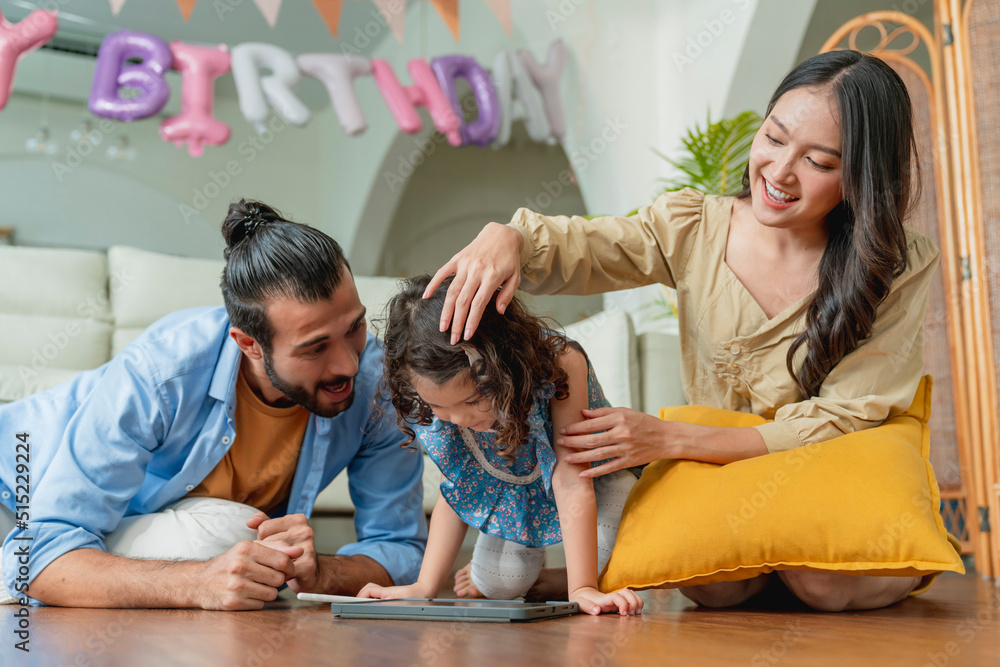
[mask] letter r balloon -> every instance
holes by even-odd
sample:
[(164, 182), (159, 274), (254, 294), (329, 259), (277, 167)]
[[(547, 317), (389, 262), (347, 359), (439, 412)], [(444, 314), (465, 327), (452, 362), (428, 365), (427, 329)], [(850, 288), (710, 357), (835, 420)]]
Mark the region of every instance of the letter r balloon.
[[(236, 85), (240, 109), (247, 121), (260, 132), (264, 132), (271, 104), (288, 123), (299, 126), (307, 124), (311, 116), (309, 109), (296, 97), (292, 90), (301, 78), (301, 74), (292, 55), (285, 50), (273, 45), (261, 43), (243, 43), (232, 48), (231, 53), (232, 74)], [(274, 73), (260, 78), (259, 67), (266, 67)]]

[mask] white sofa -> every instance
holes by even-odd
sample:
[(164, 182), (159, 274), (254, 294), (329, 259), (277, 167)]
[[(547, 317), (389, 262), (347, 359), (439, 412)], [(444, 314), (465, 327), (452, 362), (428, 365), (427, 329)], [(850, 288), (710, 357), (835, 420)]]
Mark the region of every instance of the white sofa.
[[(219, 286), (223, 262), (172, 256), (121, 246), (111, 247), (107, 253), (80, 250), (0, 246), (0, 403), (16, 400), (70, 379), (81, 370), (95, 368), (109, 360), (153, 322), (172, 311), (188, 307), (223, 304)], [(568, 335), (579, 341), (588, 352), (608, 399), (613, 405), (637, 408), (655, 414), (659, 407), (684, 403), (680, 386), (679, 349), (675, 335), (652, 333), (635, 336), (629, 316), (621, 309), (610, 309), (566, 328)], [(373, 319), (381, 317), (384, 306), (398, 286), (394, 278), (355, 276), (362, 301)], [(345, 473), (318, 496), (316, 514), (350, 514), (352, 510)], [(440, 474), (428, 458), (424, 478), (425, 510), (432, 507)]]

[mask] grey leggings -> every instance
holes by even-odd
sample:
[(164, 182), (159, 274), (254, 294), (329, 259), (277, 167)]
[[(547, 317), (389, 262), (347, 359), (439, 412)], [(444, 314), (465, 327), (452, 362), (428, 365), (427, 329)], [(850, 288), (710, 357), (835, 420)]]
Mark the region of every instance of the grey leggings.
[[(473, 584), (486, 597), (492, 599), (511, 599), (524, 596), (537, 579), (542, 568), (544, 559), (544, 549), (529, 547), (494, 536), (480, 533), (475, 544), (470, 573)], [(602, 569), (610, 557), (616, 538), (623, 507), (629, 493), (637, 480), (634, 474), (625, 469), (595, 478), (594, 487), (597, 505), (598, 573)]]

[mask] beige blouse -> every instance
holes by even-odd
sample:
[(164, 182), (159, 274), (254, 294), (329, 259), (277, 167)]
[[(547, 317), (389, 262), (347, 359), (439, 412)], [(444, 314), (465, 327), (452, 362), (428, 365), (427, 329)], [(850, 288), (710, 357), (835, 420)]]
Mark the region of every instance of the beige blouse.
[[(689, 403), (757, 414), (775, 421), (756, 427), (770, 452), (791, 449), (875, 426), (910, 407), (923, 369), (923, 322), (929, 287), (940, 253), (930, 240), (907, 227), (908, 269), (896, 280), (878, 312), (870, 338), (841, 361), (826, 378), (819, 395), (805, 400), (786, 368), (786, 351), (804, 329), (810, 294), (770, 320), (724, 262), (733, 198), (708, 195), (690, 189), (666, 194), (631, 217), (547, 217), (523, 208), (516, 212), (510, 224), (526, 238), (521, 260), (525, 288), (536, 293), (592, 294), (657, 283), (677, 288), (684, 393)], [(798, 349), (794, 367), (799, 368), (806, 349)]]

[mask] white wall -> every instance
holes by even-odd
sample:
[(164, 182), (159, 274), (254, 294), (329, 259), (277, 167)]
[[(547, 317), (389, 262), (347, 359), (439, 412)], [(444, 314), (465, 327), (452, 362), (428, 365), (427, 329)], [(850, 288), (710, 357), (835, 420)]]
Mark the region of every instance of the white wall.
[[(147, 215), (176, 239), (171, 248), (181, 255), (221, 258), (220, 226), (231, 200), (244, 196), (259, 198), (299, 221), (315, 223), (320, 221), (321, 184), (319, 174), (322, 148), (313, 138), (315, 130), (281, 129), (266, 146), (241, 116), (235, 98), (218, 98), (215, 116), (232, 127), (232, 139), (222, 147), (207, 147), (202, 158), (191, 158), (185, 150), (160, 140), (158, 118), (130, 123), (104, 121), (102, 132), (102, 120), (91, 115), (84, 104), (14, 94), (0, 116), (0, 191), (7, 210), (3, 226), (14, 225), (17, 244), (83, 244), (71, 228), (86, 224), (91, 233), (84, 242), (91, 247), (106, 247), (128, 238), (142, 247), (157, 251), (153, 238), (145, 242), (130, 232)], [(27, 156), (24, 141), (35, 134), (43, 115), (60, 147), (57, 154), (30, 156), (45, 177), (26, 180), (18, 175)], [(163, 199), (123, 211), (116, 203), (120, 198), (135, 200), (120, 191), (129, 180), (161, 193)], [(135, 161), (120, 162), (107, 159), (103, 152), (119, 133), (125, 133), (138, 152)], [(70, 132), (88, 118), (101, 141), (90, 153), (70, 139)], [(106, 184), (80, 175), (102, 172), (115, 175)], [(66, 224), (65, 235), (61, 237), (60, 224)], [(53, 215), (67, 222), (53, 222)], [(206, 237), (218, 241), (206, 245)]]
[[(427, 2), (410, 3), (405, 44), (383, 38), (373, 55), (389, 60), (404, 83), (410, 82), (404, 66), (410, 58), (457, 53), (472, 55), (488, 67), (500, 49), (528, 48), (541, 60), (554, 38), (565, 40), (570, 58), (562, 79), (562, 95), (568, 127), (563, 146), (574, 167), (588, 212), (624, 212), (650, 201), (668, 167), (652, 150), (673, 153), (685, 128), (703, 119), (708, 106), (720, 112), (742, 99), (768, 96), (777, 72), (783, 72), (794, 58), (801, 35), (799, 21), (780, 31), (769, 25), (774, 16), (802, 16), (813, 0), (769, 0), (765, 14), (756, 0), (708, 0), (696, 3), (683, 0), (514, 0), (514, 35), (509, 38), (483, 2), (462, 2), (462, 41), (457, 44)], [(111, 171), (162, 192), (177, 210), (167, 213), (160, 202), (155, 217), (169, 227), (177, 252), (198, 256), (218, 256), (219, 244), (210, 245), (230, 200), (242, 196), (257, 197), (280, 208), (289, 217), (318, 226), (340, 240), (353, 260), (375, 269), (374, 246), (380, 249), (401, 192), (390, 192), (384, 173), (399, 168), (395, 158), (412, 150), (414, 139), (399, 132), (371, 78), (356, 82), (370, 128), (361, 137), (346, 137), (329, 106), (314, 111), (314, 121), (305, 129), (285, 127), (261, 150), (253, 147), (256, 135), (240, 114), (234, 97), (219, 96), (215, 115), (231, 125), (234, 134), (227, 146), (207, 148), (204, 156), (196, 159), (159, 139), (156, 120), (139, 121), (124, 128), (140, 154), (136, 162), (115, 164), (95, 154), (83, 159), (87, 166)], [(33, 221), (32, 201), (60, 200), (61, 182), (22, 183), (15, 192), (4, 177), (24, 159), (23, 141), (35, 132), (43, 104), (37, 97), (15, 95), (0, 115), (0, 194), (20, 199), (16, 216), (18, 242), (58, 243), (58, 225)], [(137, 209), (125, 215), (110, 205), (117, 194), (103, 187), (69, 188), (74, 198), (64, 204), (94, 227), (88, 243), (98, 247), (118, 242), (145, 212)], [(68, 134), (88, 113), (83, 105), (50, 101), (45, 112), (53, 132), (64, 144), (57, 159), (36, 158), (51, 164), (67, 161)], [(688, 39), (703, 44), (691, 63), (678, 64), (677, 55), (687, 56)], [(186, 224), (181, 204), (202, 210)], [(303, 88), (314, 95), (322, 89), (317, 81), (304, 79)], [(750, 41), (745, 38), (752, 26), (763, 35)], [(239, 175), (225, 177), (227, 162)], [(71, 171), (63, 176), (66, 182), (84, 171)], [(479, 150), (441, 145), (439, 150)], [(342, 33), (342, 43), (351, 41), (349, 30)], [(762, 39), (771, 49), (760, 56)], [(295, 11), (291, 2), (282, 11)]]

